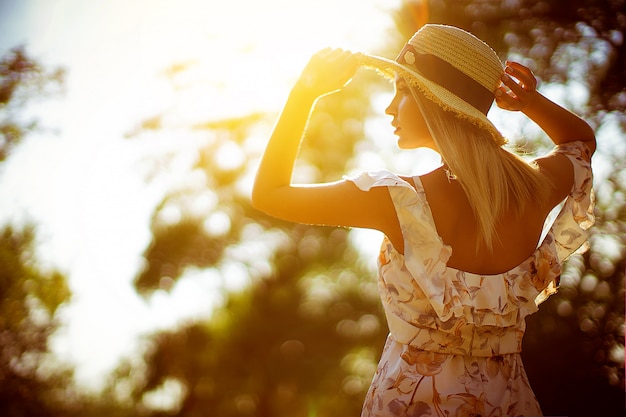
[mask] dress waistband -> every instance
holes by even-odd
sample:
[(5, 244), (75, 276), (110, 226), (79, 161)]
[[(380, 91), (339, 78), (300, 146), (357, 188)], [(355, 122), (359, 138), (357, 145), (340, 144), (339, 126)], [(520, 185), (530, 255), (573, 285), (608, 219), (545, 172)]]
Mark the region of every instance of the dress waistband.
[(511, 327), (483, 326), (477, 326), (458, 320), (447, 329), (436, 329), (414, 325), (406, 322), (394, 314), (386, 314), (391, 336), (395, 340), (400, 343), (410, 345), (422, 350), (455, 355), (488, 357), (521, 352), (523, 335), (525, 330), (525, 322), (521, 321), (520, 325)]

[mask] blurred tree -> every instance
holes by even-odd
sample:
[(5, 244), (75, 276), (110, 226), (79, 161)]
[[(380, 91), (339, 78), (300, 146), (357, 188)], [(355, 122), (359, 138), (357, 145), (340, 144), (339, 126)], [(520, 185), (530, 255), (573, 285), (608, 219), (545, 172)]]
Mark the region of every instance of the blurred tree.
[[(178, 400), (167, 409), (153, 409), (153, 415), (203, 416), (208, 409), (220, 416), (250, 415), (271, 416), (358, 414), (386, 333), (370, 268), (360, 260), (346, 230), (295, 225), (272, 219), (250, 208), (248, 188), (260, 150), (257, 140), (265, 141), (275, 115), (254, 114), (237, 119), (200, 123), (192, 129), (203, 138), (185, 184), (167, 194), (152, 216), (153, 239), (145, 254), (146, 264), (134, 283), (145, 297), (156, 291), (170, 291), (187, 272), (202, 269), (216, 271), (224, 282), (243, 278), (247, 283), (242, 290), (226, 293), (223, 305), (212, 312), (210, 319), (199, 319), (179, 328), (154, 335), (150, 340), (152, 347), (146, 355), (147, 372), (134, 391), (136, 403), (149, 408), (154, 394), (178, 385)], [(354, 152), (353, 147), (363, 135), (363, 123), (369, 111), (365, 78), (377, 76), (365, 73), (343, 92), (320, 101), (312, 118), (295, 174), (305, 181), (326, 181), (340, 177)], [(166, 137), (169, 133), (158, 115), (132, 135), (137, 138), (156, 127)], [(168, 158), (155, 162), (161, 169)]]
[(5, 226), (0, 235), (0, 299), (0, 414), (7, 417), (30, 416), (50, 416), (61, 415), (59, 401), (65, 387), (71, 380), (71, 373), (54, 362), (48, 350), (48, 338), (56, 328), (55, 311), (70, 295), (63, 276), (57, 272), (43, 273), (37, 270), (32, 258), (33, 250), (34, 229), (30, 227), (23, 230), (16, 230), (10, 226)]
[[(71, 386), (72, 375), (70, 369), (57, 363), (49, 352), (48, 341), (57, 326), (56, 311), (70, 296), (65, 277), (56, 271), (41, 271), (35, 259), (35, 226), (3, 225), (0, 233), (0, 415), (10, 417), (64, 415), (64, 398), (67, 386)], [(26, 54), (24, 48), (20, 47), (12, 50), (0, 58), (0, 162), (5, 161), (10, 153), (29, 131), (37, 127), (36, 120), (27, 120), (24, 116), (28, 105), (41, 96), (52, 93), (61, 86), (63, 70), (48, 72), (38, 63)]]
[[(369, 274), (360, 267), (357, 252), (340, 250), (346, 246), (347, 230), (315, 229), (300, 226), (293, 228), (287, 244), (273, 256), (273, 273), (236, 294), (231, 294), (224, 306), (214, 312), (210, 321), (193, 323), (171, 332), (164, 332), (153, 337), (154, 346), (147, 358), (150, 365), (145, 390), (153, 390), (173, 378), (185, 387), (185, 394), (175, 415), (188, 416), (201, 416), (209, 409), (219, 416), (255, 415), (259, 416), (358, 415), (364, 390), (369, 385), (373, 364), (385, 335), (384, 325), (379, 316), (371, 313), (377, 310), (378, 300), (375, 284), (362, 282), (360, 276)], [(326, 270), (325, 265), (333, 265), (333, 269)], [(306, 254), (301, 257), (294, 256), (299, 252)], [(304, 248), (297, 242), (307, 242)]]
[(0, 162), (4, 161), (13, 147), (21, 141), (29, 130), (36, 128), (37, 122), (33, 119), (26, 119), (26, 103), (31, 104), (35, 101), (53, 94), (58, 93), (63, 85), (64, 69), (58, 69), (50, 72), (26, 54), (25, 47), (17, 47), (0, 57)]

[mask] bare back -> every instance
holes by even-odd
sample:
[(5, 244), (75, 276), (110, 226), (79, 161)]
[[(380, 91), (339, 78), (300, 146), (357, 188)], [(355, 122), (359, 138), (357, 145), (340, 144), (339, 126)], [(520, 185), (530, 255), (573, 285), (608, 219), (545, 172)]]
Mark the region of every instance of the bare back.
[(455, 269), (482, 274), (495, 274), (507, 271), (518, 265), (534, 252), (537, 246), (547, 213), (532, 204), (519, 217), (512, 208), (499, 219), (497, 226), (499, 239), (495, 241), (491, 251), (482, 243), (476, 249), (479, 233), (478, 224), (463, 189), (457, 181), (449, 181), (436, 171), (421, 178), (438, 232), (443, 241), (453, 249), (448, 266)]
[[(444, 242), (452, 248), (452, 255), (448, 262), (449, 267), (463, 271), (491, 275), (508, 271), (520, 264), (534, 252), (539, 242), (546, 217), (554, 205), (553, 202), (560, 197), (538, 204), (530, 204), (519, 216), (513, 208), (502, 215), (497, 224), (498, 240), (494, 241), (494, 246), (491, 250), (481, 243), (477, 248), (479, 230), (477, 220), (473, 213), (468, 200), (458, 181), (449, 181), (443, 170), (439, 169), (420, 177), (438, 233)], [(401, 235), (388, 236), (396, 248), (402, 248)], [(412, 178), (407, 178), (408, 182), (414, 186)]]

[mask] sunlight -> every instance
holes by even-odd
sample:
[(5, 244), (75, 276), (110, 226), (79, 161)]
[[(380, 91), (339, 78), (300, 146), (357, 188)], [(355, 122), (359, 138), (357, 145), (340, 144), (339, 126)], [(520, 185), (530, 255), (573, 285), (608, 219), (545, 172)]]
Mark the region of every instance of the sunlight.
[[(364, 8), (357, 0), (347, 0), (340, 3), (331, 0), (288, 2), (277, 0), (261, 2), (239, 0), (220, 4), (219, 9), (209, 3), (201, 3), (199, 14), (206, 17), (207, 32), (202, 36), (193, 36), (184, 40), (187, 50), (192, 51), (197, 67), (194, 71), (197, 77), (189, 102), (193, 108), (187, 108), (182, 112), (187, 115), (194, 113), (205, 121), (207, 116), (212, 120), (248, 114), (253, 111), (266, 110), (277, 111), (287, 91), (310, 56), (314, 52), (327, 46), (342, 47), (349, 49), (369, 51), (379, 46), (382, 38), (369, 29), (373, 26), (382, 27), (392, 24), (391, 17), (383, 10), (382, 3), (388, 9), (396, 5), (398, 1), (380, 0), (378, 6)], [(176, 13), (177, 5), (168, 5), (166, 13)]]
[(145, 406), (152, 410), (169, 411), (179, 410), (185, 393), (186, 387), (179, 381), (173, 378), (167, 378), (158, 388), (143, 395), (142, 402)]
[[(48, 65), (68, 68), (67, 95), (46, 108), (41, 118), (62, 132), (41, 149), (43, 142), (24, 146), (5, 176), (1, 195), (14, 202), (0, 214), (27, 213), (40, 224), (41, 235), (48, 237), (41, 258), (68, 272), (70, 288), (78, 296), (70, 303), (55, 349), (61, 357), (80, 365), (75, 374), (79, 382), (101, 386), (104, 374), (115, 366), (115, 358), (135, 350), (136, 335), (174, 323), (164, 311), (179, 311), (185, 318), (196, 313), (183, 305), (189, 298), (179, 297), (180, 284), (172, 295), (159, 291), (159, 296), (146, 305), (131, 287), (149, 237), (150, 218), (162, 192), (183, 182), (198, 148), (198, 137), (188, 131), (197, 123), (236, 117), (254, 112), (278, 113), (292, 84), (312, 53), (328, 46), (372, 53), (382, 46), (393, 23), (392, 14), (401, 0), (342, 0), (259, 1), (245, 0), (218, 1), (192, 0), (60, 0), (55, 2), (32, 0), (23, 3), (25, 20), (15, 38), (26, 36), (30, 51)], [(241, 148), (226, 143), (215, 157), (225, 170), (241, 165)], [(248, 282), (241, 264), (233, 263), (224, 270), (232, 275), (225, 286), (237, 290)], [(226, 216), (210, 217), (204, 226), (213, 233), (225, 233), (230, 226)], [(123, 300), (115, 315), (107, 315), (100, 301), (105, 288), (109, 297)], [(176, 223), (184, 213), (174, 207), (161, 211), (159, 220), (166, 224)], [(195, 213), (213, 207), (215, 196), (206, 194), (205, 199), (188, 206)], [(129, 136), (147, 119), (160, 131), (139, 131), (140, 138)], [(146, 171), (144, 160), (156, 160), (166, 154), (172, 157)], [(255, 140), (264, 140), (265, 131), (256, 134)], [(145, 186), (146, 178), (153, 179), (152, 188)], [(244, 146), (257, 146), (251, 138)], [(206, 303), (220, 304), (209, 296)]]
[(231, 142), (229, 142), (221, 145), (215, 154), (215, 162), (221, 169), (226, 171), (233, 170), (240, 168), (246, 161), (246, 156), (242, 149), (236, 144)]

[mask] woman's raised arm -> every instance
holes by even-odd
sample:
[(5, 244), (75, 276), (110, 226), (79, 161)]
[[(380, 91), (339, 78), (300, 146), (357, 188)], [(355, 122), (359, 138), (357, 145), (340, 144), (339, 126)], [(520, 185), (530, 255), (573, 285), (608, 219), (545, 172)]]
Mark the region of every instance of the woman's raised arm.
[(254, 207), (274, 217), (293, 222), (323, 225), (370, 228), (387, 232), (398, 228), (394, 208), (387, 190), (381, 187), (365, 192), (358, 189), (354, 183), (344, 180), (331, 183), (298, 185), (291, 183), (294, 164), (303, 135), (312, 109), (317, 99), (340, 89), (349, 82), (359, 65), (357, 56), (348, 51), (326, 49), (314, 55), (308, 63), (290, 94), (274, 129), (260, 163), (252, 192), (252, 203)]
[[(538, 125), (550, 138), (556, 145), (574, 141), (582, 141), (588, 146), (591, 152), (595, 151), (596, 143), (594, 131), (582, 118), (553, 102), (541, 94), (536, 90), (537, 82), (530, 69), (516, 62), (507, 62), (503, 79), (503, 85), (495, 92), (497, 105), (504, 109), (514, 111), (521, 111)], [(508, 92), (504, 86), (508, 87)]]
[(252, 194), (252, 201), (254, 205), (261, 209), (273, 198), (273, 193), (277, 188), (290, 186), (293, 168), (303, 134), (315, 102), (319, 97), (337, 91), (347, 84), (357, 69), (357, 61), (352, 53), (340, 50), (325, 49), (314, 55), (308, 63), (290, 94), (282, 112), (275, 126), (262, 158), (257, 174)]

